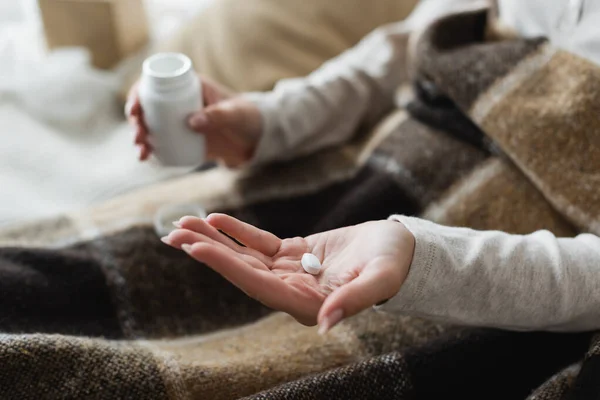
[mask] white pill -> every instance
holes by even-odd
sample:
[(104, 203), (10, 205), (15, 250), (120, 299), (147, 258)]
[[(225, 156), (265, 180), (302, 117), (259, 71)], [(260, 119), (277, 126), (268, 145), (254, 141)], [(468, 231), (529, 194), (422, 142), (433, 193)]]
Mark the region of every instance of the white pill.
[(317, 257), (313, 254), (309, 253), (304, 253), (301, 260), (302, 266), (305, 271), (310, 274), (315, 275), (319, 274), (322, 267), (321, 263)]

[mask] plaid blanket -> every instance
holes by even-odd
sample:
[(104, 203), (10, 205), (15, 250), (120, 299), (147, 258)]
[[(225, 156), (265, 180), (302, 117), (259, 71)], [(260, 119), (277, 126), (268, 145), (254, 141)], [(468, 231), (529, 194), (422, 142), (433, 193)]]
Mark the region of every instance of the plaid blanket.
[(371, 129), (364, 129), (350, 143), (300, 160), (249, 171), (212, 170), (139, 190), (91, 209), (0, 231), (0, 394), (1, 399), (333, 399), (490, 398), (579, 399), (600, 398), (600, 336), (591, 332), (566, 334), (470, 329), (368, 310), (344, 322), (325, 336), (253, 301), (208, 268), (159, 242), (151, 224), (158, 207), (173, 202), (200, 202), (210, 211), (226, 212), (282, 236), (302, 235), (399, 213), (418, 215), (446, 224), (524, 233), (546, 228), (564, 237), (583, 231), (599, 233), (600, 127), (600, 69), (587, 61), (551, 47), (545, 40), (489, 39), (489, 14), (483, 10), (444, 18), (411, 38), (412, 100)]

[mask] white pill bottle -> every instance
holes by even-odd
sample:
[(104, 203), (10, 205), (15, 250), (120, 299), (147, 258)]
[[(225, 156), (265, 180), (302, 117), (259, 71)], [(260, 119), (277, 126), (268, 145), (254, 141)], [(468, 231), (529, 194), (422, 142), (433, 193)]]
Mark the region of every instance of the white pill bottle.
[(193, 113), (201, 109), (203, 105), (201, 84), (190, 59), (185, 55), (177, 53), (158, 53), (145, 60), (139, 90), (139, 98), (144, 114), (144, 118), (150, 134), (148, 139), (153, 148), (154, 155), (164, 166), (183, 167), (195, 167), (205, 162), (205, 143), (203, 135), (193, 132), (187, 125), (187, 119)]

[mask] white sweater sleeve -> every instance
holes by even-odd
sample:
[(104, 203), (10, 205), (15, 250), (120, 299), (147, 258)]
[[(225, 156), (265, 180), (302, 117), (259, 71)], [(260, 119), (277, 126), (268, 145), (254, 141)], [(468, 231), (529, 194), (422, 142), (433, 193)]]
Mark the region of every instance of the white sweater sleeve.
[(540, 231), (527, 235), (513, 235), (496, 231), (479, 231), (463, 228), (446, 227), (417, 218), (394, 216), (390, 217), (405, 224), (416, 238), (414, 258), (407, 278), (397, 295), (378, 308), (460, 324), (522, 330), (581, 331), (600, 328), (600, 238), (590, 234), (582, 234), (574, 238), (558, 238), (548, 231)]
[(422, 0), (411, 15), (404, 21), (378, 28), (354, 47), (328, 62), (307, 77), (281, 80), (271, 92), (244, 94), (259, 107), (263, 118), (263, 132), (251, 163), (260, 164), (272, 161), (287, 160), (344, 142), (350, 138), (361, 124), (372, 124), (393, 107), (395, 91), (406, 78), (405, 62), (408, 33), (415, 29), (426, 25), (438, 17), (469, 6), (482, 4), (482, 0)]

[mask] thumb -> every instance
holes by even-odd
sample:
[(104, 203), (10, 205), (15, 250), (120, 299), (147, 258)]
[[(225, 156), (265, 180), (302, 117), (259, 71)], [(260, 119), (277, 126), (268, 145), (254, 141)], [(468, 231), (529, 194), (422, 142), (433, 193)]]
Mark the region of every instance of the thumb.
[(209, 106), (191, 115), (188, 120), (188, 123), (191, 129), (200, 133), (208, 133), (221, 131), (227, 129), (235, 128), (238, 119), (240, 119), (240, 110), (236, 101), (231, 100), (227, 100)]
[(206, 133), (213, 132), (218, 130), (218, 126), (210, 117), (209, 110), (208, 108), (199, 111), (191, 115), (188, 119), (188, 124), (189, 128), (198, 133)]
[(321, 307), (318, 315), (319, 333), (323, 334), (327, 332), (341, 321), (342, 319), (350, 317), (382, 301), (392, 297), (398, 292), (399, 288), (393, 287), (396, 280), (389, 276), (389, 268), (382, 268), (375, 265), (365, 270), (356, 278), (350, 282), (340, 287), (328, 296)]

